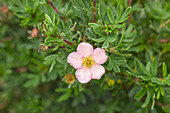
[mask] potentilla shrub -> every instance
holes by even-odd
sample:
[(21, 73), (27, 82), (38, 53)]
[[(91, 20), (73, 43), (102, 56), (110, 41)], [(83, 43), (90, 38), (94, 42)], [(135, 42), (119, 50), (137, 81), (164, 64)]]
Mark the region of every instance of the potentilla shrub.
[[(38, 112), (47, 112), (49, 108), (51, 112), (68, 113), (72, 112), (81, 113), (105, 113), (122, 112), (126, 113), (130, 112), (158, 112), (170, 112), (170, 91), (168, 86), (170, 86), (170, 74), (168, 74), (168, 70), (170, 67), (170, 60), (169, 56), (170, 46), (170, 28), (169, 24), (170, 20), (170, 2), (166, 0), (135, 0), (137, 1), (129, 0), (62, 0), (13, 0), (12, 5), (8, 8), (14, 12), (17, 17), (21, 19), (20, 25), (29, 28), (28, 33), (29, 34), (28, 39), (39, 41), (39, 47), (38, 54), (45, 54), (44, 63), (42, 61), (43, 68), (39, 68), (40, 72), (33, 72), (32, 76), (26, 77), (27, 81), (22, 85), (28, 89), (33, 87), (38, 89), (42, 84), (48, 88), (45, 92), (49, 91), (46, 96), (49, 97), (48, 104), (44, 102), (47, 101), (45, 97), (41, 96), (42, 102), (40, 106), (43, 108)], [(7, 11), (3, 7), (3, 12)], [(34, 73), (42, 73), (38, 75)], [(34, 70), (33, 67), (28, 67), (30, 68)], [(34, 68), (37, 69), (36, 65)]]

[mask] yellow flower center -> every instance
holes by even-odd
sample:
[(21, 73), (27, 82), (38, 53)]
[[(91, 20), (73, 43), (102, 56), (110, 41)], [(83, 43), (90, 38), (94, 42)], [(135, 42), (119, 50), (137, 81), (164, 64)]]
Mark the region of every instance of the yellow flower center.
[(87, 57), (83, 59), (83, 64), (84, 66), (89, 68), (94, 64), (94, 60), (90, 57)]

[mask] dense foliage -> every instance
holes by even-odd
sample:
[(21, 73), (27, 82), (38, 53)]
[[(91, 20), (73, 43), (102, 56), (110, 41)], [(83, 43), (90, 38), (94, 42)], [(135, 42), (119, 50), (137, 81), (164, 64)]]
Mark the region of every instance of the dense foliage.
[[(169, 72), (170, 66), (170, 0), (2, 0), (0, 3), (1, 12), (0, 10), (0, 113), (89, 113), (141, 113), (170, 113), (170, 76)], [(81, 84), (75, 77), (75, 69), (67, 62), (67, 58), (70, 53), (76, 51), (77, 47), (82, 42), (88, 42), (95, 48), (99, 47), (105, 49), (108, 59), (103, 65), (106, 71), (100, 80), (93, 79), (89, 83)]]

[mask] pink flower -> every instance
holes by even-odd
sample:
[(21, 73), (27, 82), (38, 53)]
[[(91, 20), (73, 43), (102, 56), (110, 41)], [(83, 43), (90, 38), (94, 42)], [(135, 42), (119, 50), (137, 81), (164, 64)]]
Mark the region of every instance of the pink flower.
[(68, 55), (67, 62), (76, 69), (77, 69), (75, 75), (79, 82), (83, 83), (87, 83), (92, 79), (100, 79), (105, 72), (105, 69), (101, 64), (105, 63), (107, 59), (107, 57), (104, 49), (99, 48), (93, 49), (93, 47), (92, 45), (88, 43), (83, 42), (79, 44), (77, 48), (77, 52), (73, 52)]

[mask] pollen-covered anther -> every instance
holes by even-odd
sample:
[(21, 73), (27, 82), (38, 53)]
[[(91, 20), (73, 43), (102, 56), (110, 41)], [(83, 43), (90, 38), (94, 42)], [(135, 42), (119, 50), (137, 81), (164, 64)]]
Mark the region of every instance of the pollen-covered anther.
[(84, 66), (89, 68), (93, 65), (94, 61), (92, 57), (87, 57), (83, 59), (83, 64)]

